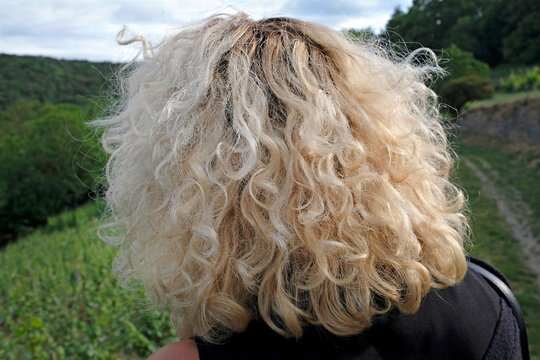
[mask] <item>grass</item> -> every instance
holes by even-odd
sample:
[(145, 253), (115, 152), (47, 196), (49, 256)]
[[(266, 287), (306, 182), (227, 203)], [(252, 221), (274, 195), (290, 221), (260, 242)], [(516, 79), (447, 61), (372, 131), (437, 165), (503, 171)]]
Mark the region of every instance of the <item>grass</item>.
[(142, 291), (131, 292), (121, 289), (111, 272), (111, 262), (114, 256), (115, 249), (105, 244), (95, 236), (98, 212), (96, 203), (90, 203), (74, 211), (52, 218), (48, 227), (37, 230), (32, 234), (6, 246), (0, 253), (0, 334), (0, 359), (109, 359), (146, 357), (174, 335), (165, 312), (144, 310), (140, 300)]
[(499, 103), (518, 100), (523, 99), (529, 97), (540, 97), (540, 90), (531, 90), (533, 91), (528, 91), (512, 93), (496, 93), (492, 98), (481, 100), (474, 101), (467, 106), (466, 107), (467, 109), (471, 109), (480, 107), (491, 106)]
[[(521, 158), (521, 152), (504, 154), (492, 147), (462, 145), (458, 150), (461, 156), (466, 156), (472, 160), (480, 158), (486, 161), (496, 172), (499, 175), (490, 179), (509, 197), (513, 196), (511, 189), (517, 190), (521, 195), (523, 201), (527, 204), (531, 211), (526, 217), (536, 238), (540, 238), (540, 177), (536, 169), (525, 166), (524, 163), (528, 163), (531, 159)], [(519, 158), (521, 161), (515, 160)], [(523, 209), (515, 209), (518, 211)]]
[[(514, 238), (511, 230), (497, 210), (497, 206), (494, 200), (486, 196), (481, 186), (480, 181), (472, 171), (462, 163), (457, 172), (457, 180), (468, 193), (472, 228), (472, 244), (469, 248), (471, 255), (483, 258), (497, 267), (508, 277), (518, 300), (522, 306), (528, 331), (529, 342), (533, 358), (540, 359), (540, 292), (536, 284), (536, 276), (529, 268), (524, 265), (524, 254), (518, 241)], [(497, 152), (485, 150), (480, 148), (462, 146), (457, 149), (458, 155), (469, 157), (479, 156), (484, 159), (501, 174), (501, 178), (494, 181), (503, 189), (505, 184), (510, 184), (522, 193), (523, 198), (535, 213), (540, 211), (538, 202), (540, 198), (537, 194), (540, 188), (540, 180), (524, 166), (510, 160)], [(538, 232), (538, 220), (535, 220), (535, 228)]]

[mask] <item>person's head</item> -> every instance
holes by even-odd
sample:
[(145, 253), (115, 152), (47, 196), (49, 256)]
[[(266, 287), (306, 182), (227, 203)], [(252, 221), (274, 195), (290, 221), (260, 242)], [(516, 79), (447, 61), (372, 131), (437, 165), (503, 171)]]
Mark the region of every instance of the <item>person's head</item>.
[(261, 318), (283, 336), (300, 337), (305, 324), (321, 325), (336, 335), (352, 335), (368, 327), (373, 316), (395, 306), (407, 314), (416, 311), (423, 295), (432, 287), (446, 287), (461, 280), (466, 270), (463, 242), (467, 229), (462, 193), (447, 180), (453, 164), (438, 111), (436, 95), (423, 82), (439, 70), (429, 49), (400, 59), (372, 41), (354, 42), (341, 33), (319, 25), (288, 18), (272, 18), (255, 21), (243, 14), (214, 16), (170, 36), (159, 45), (152, 57), (135, 63), (124, 82), (125, 95), (111, 116), (94, 123), (105, 128), (102, 142), (111, 155), (107, 170), (109, 185), (106, 198), (115, 218), (107, 227), (121, 226), (121, 234), (112, 240), (121, 244), (115, 267), (124, 280), (140, 278), (154, 303), (170, 308), (173, 323), (182, 337), (197, 335), (216, 342), (232, 332), (242, 332), (252, 318)]

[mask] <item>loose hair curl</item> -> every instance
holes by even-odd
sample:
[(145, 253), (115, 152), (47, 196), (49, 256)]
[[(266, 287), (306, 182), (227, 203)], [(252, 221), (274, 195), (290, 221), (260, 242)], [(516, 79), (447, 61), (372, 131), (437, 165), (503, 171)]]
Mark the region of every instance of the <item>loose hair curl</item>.
[[(404, 313), (415, 313), (428, 289), (450, 286), (461, 280), (466, 272), (463, 244), (467, 231), (463, 193), (448, 181), (453, 162), (438, 110), (436, 94), (423, 83), (441, 71), (431, 51), (423, 49), (401, 59), (372, 40), (355, 43), (341, 33), (319, 25), (288, 18), (273, 18), (254, 21), (241, 14), (213, 16), (166, 38), (151, 57), (132, 64), (123, 82), (124, 95), (111, 116), (93, 122), (104, 129), (103, 145), (111, 155), (106, 171), (109, 185), (106, 197), (115, 220), (102, 227), (102, 238), (121, 245), (114, 266), (124, 282), (134, 277), (142, 281), (152, 302), (170, 308), (172, 322), (182, 337), (200, 336), (213, 343), (245, 329), (251, 319), (260, 318), (282, 336), (301, 338), (304, 325), (318, 325), (337, 335), (353, 335), (369, 327), (373, 316), (397, 307)], [(121, 228), (115, 236), (105, 234), (109, 228)]]

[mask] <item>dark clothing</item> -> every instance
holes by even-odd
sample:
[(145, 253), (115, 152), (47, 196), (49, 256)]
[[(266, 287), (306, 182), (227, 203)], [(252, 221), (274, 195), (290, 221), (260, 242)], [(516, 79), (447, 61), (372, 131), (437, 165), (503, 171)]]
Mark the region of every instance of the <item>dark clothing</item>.
[(207, 344), (197, 340), (200, 360), (219, 359), (255, 359), (259, 360), (284, 359), (490, 359), (521, 359), (518, 327), (510, 308), (481, 276), (470, 269), (464, 280), (455, 286), (444, 289), (430, 291), (423, 300), (419, 311), (411, 315), (403, 315), (396, 309), (374, 320), (374, 325), (360, 334), (348, 337), (338, 337), (320, 328), (314, 327), (307, 328), (301, 340), (286, 339), (274, 332), (261, 321), (252, 321), (244, 333), (233, 335), (224, 346)]

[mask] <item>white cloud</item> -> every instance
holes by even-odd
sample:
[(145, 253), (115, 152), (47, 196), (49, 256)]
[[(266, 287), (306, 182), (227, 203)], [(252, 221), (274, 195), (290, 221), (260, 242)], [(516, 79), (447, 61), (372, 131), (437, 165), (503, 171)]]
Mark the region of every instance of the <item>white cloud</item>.
[(391, 16), (395, 8), (399, 6), (403, 9), (409, 8), (413, 0), (366, 0), (362, 1), (348, 0), (336, 0), (332, 1), (324, 0), (290, 0), (282, 7), (282, 12), (289, 14), (291, 16), (311, 21), (317, 22), (336, 29), (351, 28), (362, 28), (371, 27), (377, 31), (382, 30)]
[(363, 17), (349, 18), (337, 24), (336, 28), (340, 29), (348, 29), (353, 28), (358, 29), (367, 28), (371, 28), (377, 31), (384, 29), (386, 24), (390, 18), (391, 14), (386, 14), (384, 13), (373, 16), (367, 17)]
[(79, 0), (75, 1), (63, 0), (3, 0), (0, 16), (0, 52), (15, 54), (41, 55), (72, 59), (106, 60), (111, 61), (128, 61), (139, 51), (137, 45), (126, 47), (118, 46), (115, 41), (116, 33), (126, 24), (133, 32), (143, 35), (154, 43), (159, 41), (166, 31), (206, 17), (218, 12), (232, 13), (238, 11), (244, 11), (255, 19), (272, 16), (291, 16), (306, 20), (318, 22), (337, 29), (353, 27), (365, 27), (370, 26), (378, 30), (384, 26), (394, 7), (401, 4), (405, 9), (413, 0), (370, 0), (358, 1), (336, 0), (332, 2), (328, 0), (283, 0), (263, 2), (254, 0), (124, 0), (118, 1), (96, 0)]

